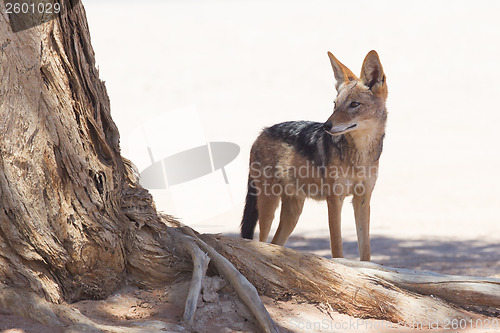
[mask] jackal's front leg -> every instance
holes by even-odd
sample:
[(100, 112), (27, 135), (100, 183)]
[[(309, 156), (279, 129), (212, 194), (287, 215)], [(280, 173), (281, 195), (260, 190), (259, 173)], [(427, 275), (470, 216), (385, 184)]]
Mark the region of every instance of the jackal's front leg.
[(328, 212), (329, 224), (330, 238), (332, 257), (335, 258), (343, 258), (343, 249), (341, 233), (341, 213), (343, 202), (343, 197), (336, 195), (327, 196)]
[(355, 217), (356, 229), (358, 241), (358, 247), (361, 261), (370, 261), (371, 254), (369, 233), (370, 219), (370, 205), (371, 193), (367, 193), (359, 196), (355, 195), (354, 194), (353, 203)]

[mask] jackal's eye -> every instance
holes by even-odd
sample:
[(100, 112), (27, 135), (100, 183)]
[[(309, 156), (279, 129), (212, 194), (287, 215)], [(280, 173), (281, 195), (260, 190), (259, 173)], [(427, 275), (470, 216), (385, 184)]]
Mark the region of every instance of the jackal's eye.
[(361, 103), (357, 102), (354, 101), (350, 103), (349, 107), (351, 108), (355, 108), (359, 106), (360, 104)]

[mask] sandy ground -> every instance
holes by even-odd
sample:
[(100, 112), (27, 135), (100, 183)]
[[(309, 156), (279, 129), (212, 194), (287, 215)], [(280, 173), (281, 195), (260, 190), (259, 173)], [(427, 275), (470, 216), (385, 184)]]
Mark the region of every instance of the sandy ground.
[[(317, 1), (120, 1), (84, 0), (98, 65), (111, 99), (112, 115), (120, 128), (123, 153), (143, 170), (150, 162), (146, 148), (151, 147), (156, 160), (209, 141), (225, 141), (239, 144), (241, 151), (237, 158), (225, 167), (230, 184), (224, 184), (221, 172), (216, 172), (168, 189), (152, 191), (159, 209), (172, 213), (200, 232), (237, 235), (244, 199), (250, 146), (262, 127), (282, 121), (304, 119), (324, 122), (331, 113), (335, 94), (333, 77), (326, 53), (328, 49), (357, 74), (364, 56), (371, 48), (378, 51), (388, 79), (389, 91), (389, 118), (379, 180), (372, 201), (372, 257), (374, 262), (392, 266), (436, 271), (441, 273), (500, 277), (500, 190), (500, 161), (498, 131), (500, 108), (496, 100), (500, 90), (500, 50), (497, 41), (500, 36), (500, 4), (494, 1), (452, 2), (353, 1), (349, 2)], [(164, 320), (176, 324), (181, 316), (180, 294), (169, 295), (169, 290), (134, 290), (125, 288), (107, 300), (99, 302), (80, 302), (77, 307), (96, 320), (120, 322), (130, 320)], [(218, 302), (200, 302), (202, 317), (197, 332), (255, 332), (255, 327), (230, 290), (218, 290)], [(287, 246), (329, 257), (326, 204), (307, 202), (299, 223)], [(307, 304), (279, 303), (265, 300), (272, 315), (276, 317), (285, 332), (346, 332), (331, 325), (323, 329), (308, 329), (300, 317), (311, 323), (332, 319), (322, 310)], [(5, 312), (0, 311), (0, 330), (10, 333), (54, 331)], [(347, 201), (343, 213), (343, 233), (345, 257), (354, 259), (358, 256), (352, 209)], [(336, 322), (349, 321), (349, 317), (334, 315)]]
[[(202, 293), (199, 297), (195, 320), (192, 327), (188, 330), (181, 326), (184, 305), (189, 286), (189, 277), (166, 288), (154, 289), (141, 289), (125, 286), (118, 290), (106, 300), (97, 301), (87, 300), (74, 303), (72, 306), (97, 324), (147, 329), (139, 332), (220, 333), (251, 333), (260, 331), (253, 317), (231, 287), (219, 276), (209, 276), (204, 279)], [(293, 300), (279, 301), (262, 296), (263, 302), (281, 333), (309, 332), (320, 333), (343, 332), (364, 332), (368, 333), (393, 332), (426, 332), (439, 333), (450, 332), (450, 329), (439, 328), (434, 322), (426, 325), (411, 323), (400, 324), (379, 320), (355, 318), (329, 310), (325, 304), (309, 304)], [(62, 333), (63, 329), (55, 329), (0, 309), (0, 332), (9, 333)], [(497, 332), (499, 322), (477, 316), (474, 323), (483, 324), (482, 329), (468, 327), (467, 332)], [(95, 332), (97, 331), (82, 327), (67, 331), (72, 333)], [(451, 330), (451, 332), (461, 332), (466, 330)]]

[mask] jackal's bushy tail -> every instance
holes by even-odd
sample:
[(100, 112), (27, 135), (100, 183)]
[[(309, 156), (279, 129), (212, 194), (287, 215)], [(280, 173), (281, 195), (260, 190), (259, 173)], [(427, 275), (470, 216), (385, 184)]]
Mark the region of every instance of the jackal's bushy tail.
[(257, 192), (252, 180), (249, 175), (248, 182), (248, 189), (244, 211), (241, 224), (241, 237), (248, 239), (253, 239), (254, 233), (258, 218), (257, 199)]

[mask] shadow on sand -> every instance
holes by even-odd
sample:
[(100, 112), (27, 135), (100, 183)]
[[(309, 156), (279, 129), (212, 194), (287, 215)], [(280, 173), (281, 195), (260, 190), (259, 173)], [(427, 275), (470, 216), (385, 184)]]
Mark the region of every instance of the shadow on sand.
[[(427, 270), (445, 274), (479, 276), (493, 276), (500, 277), (500, 243), (489, 241), (442, 239), (402, 239), (371, 235), (372, 262), (392, 267), (420, 270)], [(297, 234), (291, 236), (285, 246), (301, 251), (306, 251), (318, 254), (327, 258), (331, 258), (330, 251), (330, 245), (328, 237), (320, 238), (311, 238)], [(357, 240), (344, 239), (343, 243), (344, 251), (344, 257), (353, 260), (359, 260)], [(236, 234), (225, 234), (229, 236), (240, 237)]]

